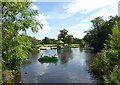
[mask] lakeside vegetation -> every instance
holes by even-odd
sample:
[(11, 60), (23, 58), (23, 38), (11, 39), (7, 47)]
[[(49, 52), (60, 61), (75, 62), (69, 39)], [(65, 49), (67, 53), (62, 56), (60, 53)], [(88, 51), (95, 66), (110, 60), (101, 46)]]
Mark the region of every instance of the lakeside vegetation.
[[(32, 43), (26, 34), (26, 30), (30, 27), (32, 32), (36, 32), (38, 31), (38, 27), (39, 25), (41, 29), (42, 28), (42, 24), (36, 20), (35, 21), (34, 15), (35, 17), (38, 13), (37, 10), (34, 10), (30, 9), (31, 3), (32, 2), (16, 2), (18, 3), (12, 2), (2, 2), (2, 61), (1, 59), (2, 65), (2, 83), (14, 83), (14, 81), (12, 81), (15, 77), (16, 72), (19, 72), (20, 66), (22, 63), (22, 61), (28, 59), (27, 53), (30, 53), (30, 49), (32, 48)], [(20, 31), (24, 32), (22, 33), (24, 34), (19, 34)]]
[(112, 30), (112, 34), (109, 34), (109, 38), (111, 39), (104, 41), (107, 42), (103, 45), (105, 46), (101, 51), (101, 52), (97, 54), (95, 58), (94, 58), (92, 63), (91, 64), (91, 68), (95, 75), (99, 76), (98, 79), (102, 80), (99, 82), (109, 83), (117, 84), (119, 85), (120, 83), (120, 29), (118, 25), (120, 25), (120, 21), (119, 23), (116, 23), (113, 28)]
[[(67, 30), (66, 29), (60, 30), (60, 34), (58, 35), (58, 39), (53, 39), (46, 37), (42, 40), (39, 40), (34, 37), (31, 37), (26, 34), (26, 30), (31, 27), (32, 32), (37, 32), (38, 30), (37, 26), (40, 26), (41, 29), (43, 25), (41, 23), (34, 19), (34, 16), (38, 14), (37, 10), (34, 10), (30, 9), (31, 3), (32, 2), (21, 2), (17, 3), (13, 2), (2, 2), (2, 51), (2, 60), (1, 58), (2, 66), (2, 83), (16, 83), (12, 80), (16, 79), (14, 75), (19, 71), (23, 60), (27, 60), (28, 58), (27, 54), (33, 51), (38, 49), (41, 46), (56, 46), (57, 41), (60, 40), (64, 42), (66, 47), (67, 46), (79, 46), (83, 48), (86, 48), (93, 47), (96, 52), (96, 56), (92, 59), (90, 66), (91, 71), (95, 77), (100, 81), (97, 82), (102, 83), (115, 83), (120, 84), (120, 35), (120, 17), (116, 16), (115, 17), (109, 16), (109, 20), (105, 20), (104, 21), (102, 17), (97, 17), (93, 20), (91, 20), (92, 25), (92, 29), (87, 31), (85, 37), (82, 39), (74, 38), (73, 35), (69, 35)], [(20, 35), (19, 33), (20, 31), (24, 32)]]
[(94, 47), (95, 52), (96, 50), (96, 55), (93, 59), (91, 63), (90, 62), (91, 71), (96, 78), (98, 79), (98, 83), (110, 83), (117, 84), (119, 85), (120, 83), (120, 17), (117, 16), (113, 17), (110, 16), (108, 22), (107, 20), (103, 20), (102, 17), (98, 17), (91, 21), (93, 24), (93, 29), (91, 29), (91, 30), (87, 32), (86, 36), (84, 38), (85, 42), (89, 44), (90, 46)]

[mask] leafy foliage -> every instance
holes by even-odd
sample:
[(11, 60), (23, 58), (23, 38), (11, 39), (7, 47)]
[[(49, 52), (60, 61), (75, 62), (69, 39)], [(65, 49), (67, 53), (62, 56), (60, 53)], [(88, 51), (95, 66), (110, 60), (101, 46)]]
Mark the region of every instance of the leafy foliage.
[(13, 82), (15, 71), (13, 70), (4, 70), (2, 74), (2, 80), (5, 81), (1, 83), (15, 83)]
[(73, 38), (73, 43), (75, 44), (79, 44), (80, 43), (80, 39), (78, 38)]
[(57, 40), (46, 37), (42, 40), (44, 44), (56, 44), (57, 42)]
[(65, 38), (65, 42), (69, 45), (73, 42), (73, 35), (67, 35)]
[(49, 44), (50, 43), (50, 39), (47, 37), (46, 37), (42, 40), (44, 44)]
[(30, 52), (28, 50), (30, 47), (31, 42), (27, 39), (28, 38), (23, 35), (22, 36), (15, 36), (11, 38), (9, 39), (11, 40), (6, 40), (2, 39), (4, 40), (3, 43), (3, 50), (2, 54), (3, 52), (2, 57), (3, 55), (2, 59), (5, 61), (3, 62), (7, 67), (9, 69), (17, 69), (17, 67), (21, 65), (23, 60), (27, 59), (27, 57), (26, 53)]
[(94, 74), (98, 73), (97, 74), (100, 78), (104, 80), (104, 83), (117, 83), (119, 85), (120, 83), (120, 27), (119, 29), (120, 22), (117, 22), (116, 25), (115, 24), (112, 30), (112, 34), (109, 34), (109, 40), (106, 40), (105, 47), (101, 52), (97, 54), (97, 58), (96, 56), (91, 65), (91, 67), (92, 71), (96, 73)]
[(65, 29), (62, 30), (60, 30), (60, 34), (58, 36), (58, 40), (60, 40), (64, 42), (65, 44), (69, 44), (69, 45), (73, 43), (74, 40), (76, 43), (78, 42), (77, 39), (78, 41), (77, 37), (75, 41), (73, 35), (69, 35), (67, 30)]
[(79, 42), (80, 47), (85, 47), (86, 45), (85, 41), (82, 39), (80, 39), (80, 44)]
[(61, 30), (60, 29), (60, 34), (58, 36), (58, 40), (60, 40), (64, 42), (65, 42), (65, 38), (68, 34), (67, 35), (68, 31), (65, 29)]
[(19, 31), (23, 31), (26, 32), (26, 29), (31, 28), (31, 29), (33, 32), (37, 32), (38, 28), (38, 26), (42, 27), (42, 24), (36, 21), (34, 15), (35, 17), (38, 13), (37, 10), (34, 10), (30, 9), (31, 3), (32, 2), (2, 2), (2, 58), (3, 70), (8, 69), (8, 70), (12, 70), (15, 69), (15, 70), (19, 69), (19, 67), (22, 63), (23, 60), (27, 59), (27, 55), (26, 55), (29, 51), (29, 50), (31, 47), (31, 43), (27, 36), (25, 35), (21, 34), (20, 36)]
[(38, 49), (39, 44), (43, 42), (41, 40), (37, 40), (35, 37), (25, 36), (29, 38), (27, 39), (29, 39), (31, 43), (31, 47), (30, 51), (37, 49)]
[(100, 49), (101, 51), (104, 47), (105, 40), (109, 39), (108, 34), (112, 34), (112, 28), (115, 23), (115, 22), (120, 20), (120, 17), (116, 16), (114, 17), (110, 16), (109, 18), (111, 18), (107, 21), (108, 20), (105, 21), (101, 18), (103, 17), (98, 17), (93, 20), (90, 21), (94, 24), (93, 25), (92, 28), (94, 28), (88, 31), (87, 32), (86, 36), (84, 38), (85, 42), (91, 46), (96, 50), (94, 51), (100, 52)]
[(50, 37), (50, 44), (56, 44), (57, 42), (57, 40), (55, 39), (51, 39)]

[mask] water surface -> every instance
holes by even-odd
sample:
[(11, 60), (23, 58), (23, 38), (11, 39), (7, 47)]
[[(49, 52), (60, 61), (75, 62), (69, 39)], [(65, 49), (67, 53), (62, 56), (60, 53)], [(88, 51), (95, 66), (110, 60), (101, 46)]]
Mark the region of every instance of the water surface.
[[(47, 50), (40, 50), (38, 54), (33, 54), (35, 55), (30, 54), (29, 57), (30, 58), (26, 61), (24, 61), (24, 63), (21, 67), (21, 76), (23, 83), (91, 83), (93, 82), (93, 78), (91, 77), (89, 72), (88, 71), (88, 65), (90, 60), (92, 56), (92, 52), (89, 50), (83, 50), (79, 48), (65, 48), (67, 49), (55, 50), (57, 49)], [(59, 61), (56, 63), (42, 63), (38, 61), (38, 59), (42, 53), (46, 54), (47, 55), (51, 55), (58, 54), (59, 58)]]

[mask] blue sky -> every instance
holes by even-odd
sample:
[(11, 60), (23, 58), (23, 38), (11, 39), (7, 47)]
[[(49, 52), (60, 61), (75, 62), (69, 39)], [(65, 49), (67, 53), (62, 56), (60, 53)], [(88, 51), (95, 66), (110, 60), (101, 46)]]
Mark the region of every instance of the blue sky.
[(39, 14), (40, 15), (34, 17), (39, 21), (44, 24), (43, 29), (39, 29), (38, 33), (32, 33), (30, 29), (27, 32), (27, 34), (38, 39), (43, 39), (45, 37), (53, 38), (57, 39), (57, 35), (59, 34), (59, 30), (66, 29), (68, 30), (68, 34), (72, 34), (74, 37), (79, 38), (83, 38), (85, 34), (84, 31), (89, 30), (92, 25), (92, 23), (90, 23), (90, 19), (91, 20), (98, 16), (103, 16), (104, 19), (108, 19), (109, 16), (114, 16), (118, 14), (118, 1), (120, 0), (74, 0), (74, 2), (59, 2), (61, 1), (56, 2), (50, 1), (50, 0), (46, 2), (41, 2), (37, 0), (37, 1), (34, 0), (34, 1), (31, 8), (34, 9), (38, 10)]

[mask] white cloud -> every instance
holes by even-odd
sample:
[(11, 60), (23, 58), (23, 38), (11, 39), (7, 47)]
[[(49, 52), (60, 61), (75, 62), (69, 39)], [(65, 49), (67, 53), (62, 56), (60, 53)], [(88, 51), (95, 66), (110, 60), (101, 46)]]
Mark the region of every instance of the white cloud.
[(117, 9), (114, 9), (110, 7), (106, 7), (108, 8), (104, 8), (97, 12), (91, 15), (90, 18), (93, 19), (96, 17), (100, 16), (104, 16), (103, 17), (105, 20), (108, 19), (109, 16), (113, 16), (117, 15)]
[(29, 1), (36, 2), (73, 2), (75, 0), (31, 0)]
[(70, 34), (77, 38), (83, 38), (85, 35), (84, 31), (88, 30), (90, 28), (91, 24), (92, 23), (83, 23), (76, 25), (64, 28), (61, 29), (67, 29), (68, 30), (68, 34)]
[(39, 8), (39, 7), (33, 4), (30, 5), (32, 5), (31, 8), (35, 10), (38, 10)]
[[(111, 15), (113, 15), (113, 16), (117, 14), (118, 14), (117, 11), (118, 5), (118, 1), (120, 0), (76, 0), (72, 2), (71, 2), (66, 5), (64, 5), (64, 11), (62, 13), (58, 11), (55, 10), (50, 12), (48, 17), (53, 20), (54, 19), (64, 20), (65, 19), (71, 17), (75, 14), (80, 13), (84, 14), (88, 14), (88, 18), (87, 20), (85, 19), (81, 20), (84, 22), (88, 22), (92, 19), (94, 19), (97, 15), (100, 16), (104, 16), (105, 20), (106, 19)], [(92, 15), (96, 15), (94, 16), (92, 18)], [(80, 16), (81, 17), (84, 15)], [(92, 14), (93, 13), (95, 14)]]
[(91, 19), (89, 17), (88, 19), (84, 19), (80, 21), (82, 22), (86, 23), (84, 22), (90, 22)]
[(80, 38), (80, 39), (84, 38), (85, 34), (84, 31), (71, 30), (69, 30), (69, 34), (73, 35), (75, 38)]
[(44, 38), (42, 37), (41, 37), (38, 35), (33, 37), (37, 38), (35, 39), (41, 40)]
[(91, 26), (91, 24), (89, 23), (83, 23), (73, 26), (71, 26), (64, 29), (67, 29), (70, 30), (68, 29), (73, 30), (87, 30), (85, 29)]
[(46, 20), (46, 18), (44, 14), (39, 13), (38, 16), (35, 16), (36, 19), (41, 21), (42, 20)]
[(91, 12), (95, 10), (103, 7), (110, 6), (113, 8), (118, 7), (116, 6), (119, 0), (76, 0), (76, 1), (71, 3), (66, 6), (65, 7), (65, 8), (68, 14), (69, 13), (74, 14), (79, 12), (84, 14), (87, 13)]
[[(105, 7), (98, 9), (97, 11), (90, 15), (89, 16), (87, 19), (84, 19), (80, 22), (89, 22), (99, 16), (103, 16), (104, 21), (105, 20), (108, 20), (109, 16), (114, 16), (118, 14), (118, 4), (117, 6), (118, 2), (116, 0), (113, 4), (111, 3), (108, 4), (112, 4)], [(111, 0), (111, 1), (112, 1), (113, 0)]]
[(94, 17), (102, 16), (106, 15), (108, 12), (108, 10), (107, 9), (103, 9), (91, 15), (91, 17), (96, 18)]
[(84, 23), (89, 22), (99, 16), (103, 17), (104, 20), (108, 20), (109, 16), (116, 16), (118, 12), (119, 11), (112, 9), (114, 10), (106, 9), (103, 9), (99, 10), (99, 11), (95, 13), (90, 15), (89, 18), (85, 19), (84, 19), (80, 22), (86, 22)]
[(29, 0), (32, 2), (38, 1), (36, 0)]
[(50, 27), (47, 21), (47, 19), (45, 15), (44, 14), (40, 14), (39, 12), (38, 16), (36, 16), (34, 17), (44, 25), (42, 30), (41, 28), (40, 30), (40, 26), (39, 28), (39, 32), (44, 33), (48, 32), (51, 28)]
[(47, 24), (46, 23), (43, 27), (43, 29), (39, 29), (39, 32), (44, 33), (46, 33), (51, 29), (49, 25)]

